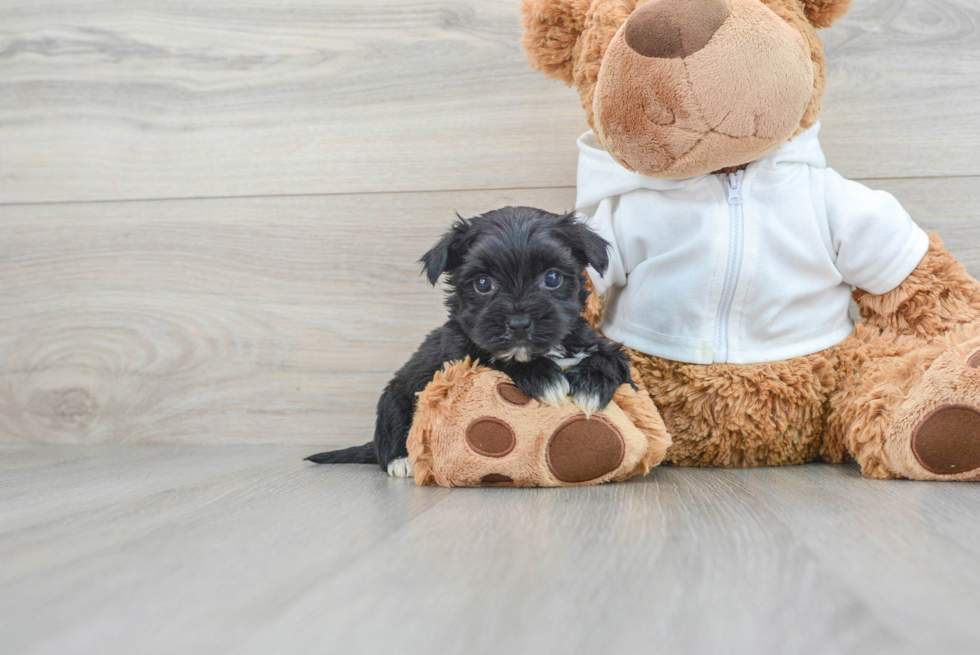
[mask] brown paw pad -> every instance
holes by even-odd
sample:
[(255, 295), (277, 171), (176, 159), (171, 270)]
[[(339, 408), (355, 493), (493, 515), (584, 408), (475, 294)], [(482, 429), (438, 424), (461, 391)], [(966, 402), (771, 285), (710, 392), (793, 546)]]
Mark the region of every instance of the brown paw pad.
[(497, 392), (502, 399), (508, 403), (519, 406), (527, 405), (531, 399), (514, 384), (504, 382), (497, 385)]
[(976, 368), (980, 367), (980, 349), (971, 355), (967, 360), (967, 366), (970, 368)]
[(597, 417), (589, 419), (581, 415), (572, 418), (557, 429), (550, 439), (547, 448), (548, 465), (555, 478), (564, 483), (578, 483), (593, 480), (619, 468), (625, 454), (625, 444), (620, 434), (604, 419)]
[(492, 473), (483, 476), (480, 481), (482, 485), (495, 486), (511, 486), (514, 481), (510, 476), (497, 473)]
[(490, 457), (503, 457), (510, 453), (516, 445), (516, 440), (513, 430), (501, 420), (493, 418), (480, 418), (470, 424), (466, 431), (466, 440), (470, 448), (478, 454)]
[(961, 405), (946, 405), (935, 410), (925, 417), (916, 429), (912, 439), (912, 449), (920, 464), (929, 471), (939, 474), (956, 474), (972, 470), (980, 467), (980, 412), (972, 408)]

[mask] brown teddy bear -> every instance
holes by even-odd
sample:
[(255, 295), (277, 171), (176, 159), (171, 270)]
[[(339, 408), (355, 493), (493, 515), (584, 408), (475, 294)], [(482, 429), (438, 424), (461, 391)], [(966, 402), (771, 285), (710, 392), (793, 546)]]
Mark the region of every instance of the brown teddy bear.
[[(629, 347), (639, 393), (624, 388), (604, 413), (586, 422), (573, 406), (555, 409), (532, 402), (509, 408), (506, 381), (470, 363), (446, 369), (421, 395), (408, 446), (419, 484), (553, 486), (625, 479), (661, 462), (687, 466), (762, 466), (856, 459), (867, 477), (941, 480), (980, 480), (980, 286), (933, 235), (924, 234), (892, 196), (846, 180), (826, 166), (817, 137), (827, 67), (818, 33), (849, 10), (848, 0), (523, 0), (524, 47), (532, 66), (578, 89), (591, 131), (579, 139), (578, 212), (611, 243), (611, 265), (603, 277), (590, 270), (595, 291), (587, 313), (599, 331)], [(847, 314), (852, 292), (862, 316), (855, 326)]]
[[(846, 180), (827, 167), (816, 138), (827, 65), (818, 33), (849, 10), (848, 0), (523, 0), (524, 48), (533, 67), (578, 89), (591, 131), (581, 138), (577, 208), (614, 245), (616, 268), (592, 279), (606, 309), (592, 316), (604, 335), (630, 346), (632, 360), (674, 440), (665, 462), (691, 466), (759, 466), (856, 459), (867, 477), (977, 481), (980, 471), (980, 286), (933, 234), (923, 234), (892, 197)], [(846, 312), (852, 288), (862, 319), (853, 328)]]

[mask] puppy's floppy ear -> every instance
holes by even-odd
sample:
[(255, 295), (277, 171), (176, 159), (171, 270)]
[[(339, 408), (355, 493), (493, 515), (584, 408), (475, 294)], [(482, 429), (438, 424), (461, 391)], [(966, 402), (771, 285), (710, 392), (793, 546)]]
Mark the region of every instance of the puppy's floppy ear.
[(573, 212), (561, 217), (559, 223), (559, 231), (564, 241), (571, 249), (573, 255), (583, 268), (590, 265), (600, 276), (604, 275), (609, 265), (609, 243), (598, 234), (578, 219), (578, 215)]
[(471, 240), (470, 236), (472, 227), (469, 221), (457, 215), (457, 220), (453, 225), (429, 251), (425, 253), (419, 262), (431, 285), (435, 285), (442, 274), (451, 272), (461, 264), (462, 257)]
[(808, 20), (816, 27), (821, 28), (825, 28), (829, 27), (839, 18), (843, 16), (849, 11), (851, 4), (851, 0), (803, 0), (804, 9)]

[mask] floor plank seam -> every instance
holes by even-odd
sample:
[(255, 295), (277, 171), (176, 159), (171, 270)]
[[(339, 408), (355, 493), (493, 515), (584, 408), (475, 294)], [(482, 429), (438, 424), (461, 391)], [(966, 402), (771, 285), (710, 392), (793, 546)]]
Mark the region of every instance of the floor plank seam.
[[(503, 192), (510, 191), (541, 191), (574, 190), (576, 185), (560, 185), (558, 186), (540, 186), (480, 187), (449, 189), (426, 189), (391, 191), (384, 190), (351, 192), (264, 194), (134, 198), (21, 202), (0, 202), (0, 207), (25, 207), (140, 203), (247, 200), (270, 199), (351, 197), (364, 196), (469, 193)], [(859, 182), (873, 181), (902, 181), (980, 179), (980, 175), (966, 174), (951, 175), (851, 177), (851, 180)]]

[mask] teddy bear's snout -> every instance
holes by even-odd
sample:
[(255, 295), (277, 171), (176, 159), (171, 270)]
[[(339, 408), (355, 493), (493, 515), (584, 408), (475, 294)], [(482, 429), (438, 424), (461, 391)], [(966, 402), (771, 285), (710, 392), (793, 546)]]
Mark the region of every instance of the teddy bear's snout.
[(613, 37), (604, 54), (592, 99), (593, 125), (599, 142), (622, 166), (650, 177), (683, 179), (751, 162), (773, 150), (795, 133), (814, 94), (815, 80), (810, 48), (801, 33), (759, 0), (649, 0), (630, 13)]
[(679, 59), (687, 57), (704, 48), (729, 15), (728, 0), (651, 0), (636, 9), (630, 16), (624, 27), (625, 42), (633, 51), (645, 57)]

